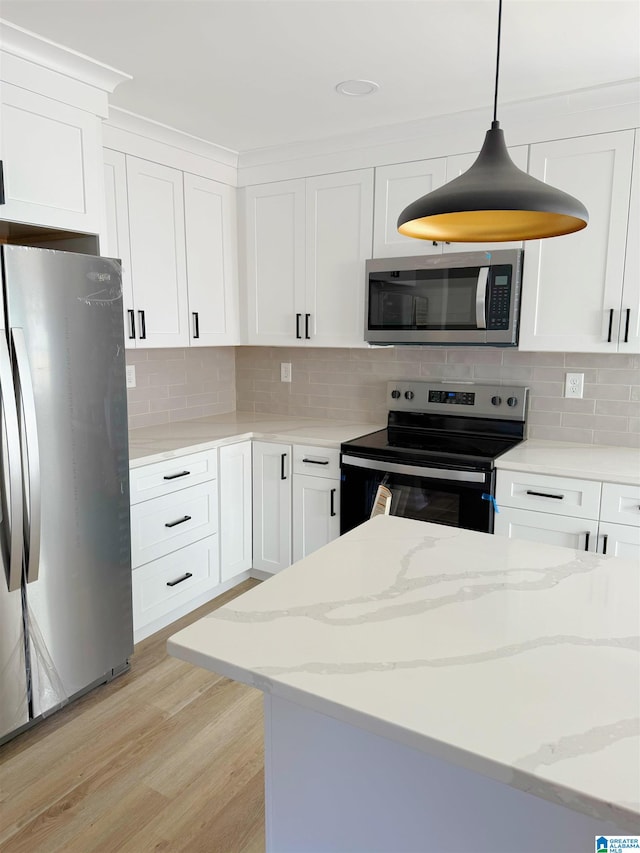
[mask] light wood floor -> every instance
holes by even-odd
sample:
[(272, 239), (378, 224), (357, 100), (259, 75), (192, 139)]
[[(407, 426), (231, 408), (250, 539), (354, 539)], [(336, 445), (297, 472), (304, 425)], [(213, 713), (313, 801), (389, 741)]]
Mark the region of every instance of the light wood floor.
[(94, 853), (146, 853), (152, 851), (203, 853), (262, 853), (264, 847), (262, 693), (166, 656), (166, 637), (256, 584), (250, 580), (136, 646), (130, 672), (97, 689), (0, 748), (0, 850), (4, 853)]

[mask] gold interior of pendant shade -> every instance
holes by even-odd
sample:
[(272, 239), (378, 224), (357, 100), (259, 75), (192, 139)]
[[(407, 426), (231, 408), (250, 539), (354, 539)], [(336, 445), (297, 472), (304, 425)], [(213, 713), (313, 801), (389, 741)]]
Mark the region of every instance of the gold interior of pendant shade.
[(540, 211), (520, 210), (473, 210), (439, 214), (407, 221), (398, 227), (398, 231), (406, 236), (421, 239), (457, 242), (501, 242), (543, 238), (552, 236), (568, 234), (582, 229), (588, 224), (584, 219), (564, 214)]

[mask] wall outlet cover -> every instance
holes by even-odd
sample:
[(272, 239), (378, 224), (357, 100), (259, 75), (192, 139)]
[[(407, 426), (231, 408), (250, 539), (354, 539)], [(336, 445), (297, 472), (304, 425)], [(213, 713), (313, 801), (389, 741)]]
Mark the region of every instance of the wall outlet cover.
[(126, 365), (126, 388), (136, 388), (136, 380), (135, 365)]
[(565, 397), (581, 398), (583, 397), (584, 383), (584, 373), (567, 373), (565, 381)]

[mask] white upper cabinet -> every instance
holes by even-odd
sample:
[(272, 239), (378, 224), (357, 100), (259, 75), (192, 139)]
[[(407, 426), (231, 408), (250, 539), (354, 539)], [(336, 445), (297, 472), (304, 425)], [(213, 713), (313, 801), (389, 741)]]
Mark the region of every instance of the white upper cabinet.
[(101, 255), (120, 259), (122, 264), (123, 309), (125, 318), (125, 347), (135, 347), (137, 339), (135, 333), (135, 307), (131, 274), (126, 168), (125, 155), (120, 152), (104, 149), (104, 179), (106, 218), (101, 247)]
[(183, 184), (181, 171), (134, 157), (127, 157), (127, 172), (132, 276), (136, 309), (138, 345), (146, 347), (189, 346), (189, 340), (184, 218)]
[(346, 347), (364, 345), (364, 327), (365, 261), (371, 256), (372, 244), (373, 170), (368, 169), (312, 178), (306, 181), (306, 272), (305, 333), (314, 346)]
[(633, 160), (633, 169), (625, 261), (624, 279), (621, 310), (621, 319), (619, 337), (619, 352), (640, 352), (640, 130), (636, 130)]
[(184, 197), (188, 297), (190, 325), (190, 342), (193, 347), (239, 344), (237, 263), (236, 188), (214, 181), (184, 173)]
[(248, 344), (289, 345), (304, 336), (305, 218), (305, 180), (295, 180), (251, 187), (245, 190), (245, 217)]
[[(525, 251), (519, 349), (526, 350), (593, 352), (612, 352), (630, 348), (631, 344), (619, 346), (619, 341), (624, 339), (625, 323), (621, 321), (622, 308), (627, 304), (623, 298), (624, 265), (628, 223), (634, 136), (633, 130), (567, 139), (531, 145), (529, 174), (581, 199), (589, 213), (589, 225), (580, 232), (560, 237), (528, 242)], [(637, 274), (629, 292), (635, 304), (629, 306), (633, 317), (638, 318)]]
[(96, 115), (37, 93), (3, 82), (0, 86), (0, 158), (3, 162), (5, 202), (0, 207), (0, 219), (87, 233), (99, 233), (102, 226), (102, 178), (101, 119)]
[(373, 170), (368, 169), (250, 187), (245, 190), (246, 292), (248, 329), (247, 343), (271, 345), (362, 346), (364, 342), (363, 329), (364, 305), (364, 268), (371, 251), (373, 188)]
[(447, 171), (447, 157), (397, 164), (375, 168), (375, 190), (373, 252), (374, 258), (435, 254), (442, 253), (442, 244), (431, 241), (419, 240), (401, 235), (397, 229), (397, 221), (401, 212), (412, 202), (443, 185), (446, 181)]

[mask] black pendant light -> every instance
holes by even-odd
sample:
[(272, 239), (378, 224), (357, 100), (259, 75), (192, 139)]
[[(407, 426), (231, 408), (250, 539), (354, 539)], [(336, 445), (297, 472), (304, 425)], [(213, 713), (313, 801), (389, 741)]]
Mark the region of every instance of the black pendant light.
[(514, 164), (507, 151), (503, 133), (496, 118), (497, 110), (502, 4), (499, 0), (496, 68), (493, 120), (477, 159), (465, 173), (414, 202), (404, 209), (398, 220), (398, 231), (404, 235), (420, 239), (455, 242), (502, 242), (543, 238), (567, 234), (583, 229), (588, 224), (588, 212), (579, 200), (528, 175)]

